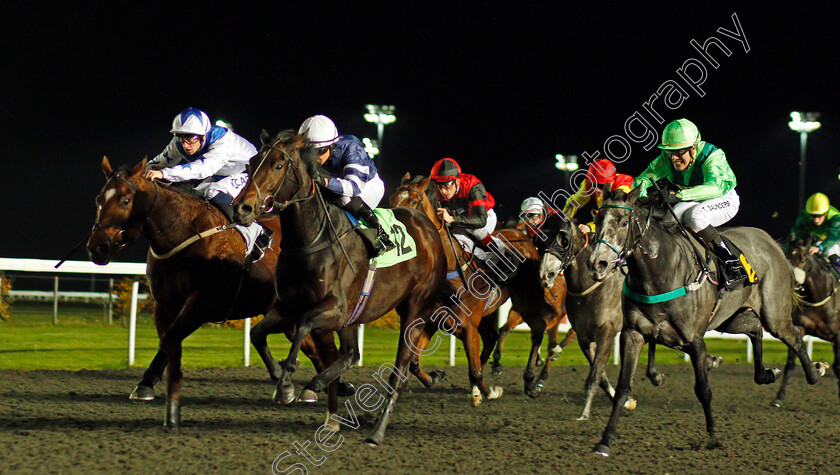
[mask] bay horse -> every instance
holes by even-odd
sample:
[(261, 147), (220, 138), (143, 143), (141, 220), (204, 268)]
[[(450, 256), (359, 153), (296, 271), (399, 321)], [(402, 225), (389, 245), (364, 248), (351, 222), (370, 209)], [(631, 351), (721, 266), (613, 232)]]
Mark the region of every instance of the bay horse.
[[(831, 342), (834, 354), (832, 368), (840, 385), (840, 293), (840, 278), (830, 262), (821, 254), (812, 254), (810, 250), (813, 238), (809, 237), (805, 239), (792, 240), (787, 251), (788, 260), (801, 277), (796, 282), (801, 285), (803, 297), (799, 305), (793, 309), (793, 323), (806, 334)], [(777, 395), (771, 404), (776, 407), (780, 407), (784, 398), (791, 373), (795, 370), (795, 353), (789, 349), (788, 356), (782, 379)]]
[(795, 299), (793, 273), (780, 246), (765, 232), (757, 228), (735, 227), (721, 232), (747, 255), (759, 279), (757, 283), (722, 292), (710, 281), (710, 270), (693, 241), (679, 233), (685, 232), (668, 205), (658, 196), (639, 200), (640, 187), (628, 193), (620, 191), (611, 192), (607, 185), (604, 200), (595, 222), (597, 229), (592, 254), (589, 260), (595, 280), (604, 280), (616, 266), (626, 262), (628, 271), (623, 290), (624, 321), (621, 333), (621, 369), (609, 421), (594, 452), (608, 457), (623, 404), (629, 396), (640, 351), (647, 340), (685, 352), (690, 356), (695, 374), (695, 394), (703, 406), (707, 434), (706, 447), (719, 447), (717, 427), (711, 411), (712, 393), (707, 374), (707, 353), (703, 334), (709, 330), (746, 334), (753, 344), (755, 361), (755, 383), (768, 384), (775, 381), (781, 371), (764, 368), (762, 356), (762, 327), (793, 349), (801, 362), (809, 384), (816, 384), (825, 371), (826, 363), (811, 363), (800, 333), (792, 323), (792, 306)]
[[(436, 209), (439, 205), (436, 193), (430, 188), (430, 177), (417, 176), (412, 178), (408, 172), (402, 177), (401, 185), (390, 198), (392, 206), (405, 206), (422, 211), (436, 227), (446, 253), (449, 281), (460, 297), (460, 304), (454, 309), (463, 323), (454, 335), (464, 341), (470, 364), (470, 379), (472, 386), (471, 400), (474, 406), (481, 402), (481, 393), (493, 399), (501, 395), (501, 389), (491, 388), (488, 396), (483, 383), (483, 368), (497, 343), (498, 337), (496, 311), (510, 296), (513, 309), (517, 310), (531, 330), (531, 350), (523, 377), (526, 395), (537, 398), (549, 373), (551, 359), (544, 366), (538, 377), (534, 374), (540, 347), (546, 328), (553, 324), (555, 328), (566, 314), (563, 305), (565, 294), (565, 283), (561, 278), (551, 292), (541, 288), (537, 269), (539, 257), (533, 244), (527, 234), (515, 229), (503, 229), (493, 233), (505, 239), (523, 258), (515, 274), (502, 285), (498, 285), (499, 293), (492, 293), (486, 286), (474, 291), (463, 284), (465, 279), (468, 285), (475, 283), (479, 286), (489, 283), (484, 279), (478, 278), (480, 274), (474, 264), (468, 264), (463, 249), (451, 235), (447, 227), (437, 218)], [(479, 358), (477, 347), (477, 341), (472, 328), (477, 328), (482, 337), (484, 347)]]
[[(237, 222), (249, 224), (258, 213), (278, 210), (283, 231), (281, 243), (283, 251), (278, 258), (275, 271), (275, 290), (278, 297), (265, 319), (279, 331), (295, 331), (288, 358), (281, 363), (281, 374), (273, 398), (276, 403), (289, 404), (295, 401), (295, 389), (291, 377), (296, 368), (294, 363), (304, 337), (316, 330), (331, 334), (336, 331), (341, 342), (341, 354), (333, 361), (325, 358), (326, 369), (312, 380), (300, 395), (329, 386), (327, 425), (337, 431), (336, 378), (358, 361), (357, 333), (359, 324), (373, 321), (394, 308), (400, 316), (401, 329), (396, 360), (389, 379), (389, 397), (367, 442), (381, 444), (391, 414), (405, 382), (407, 368), (415, 353), (424, 349), (445, 318), (433, 313), (444, 304), (441, 300), (446, 288), (446, 262), (442, 244), (434, 227), (423, 214), (409, 208), (395, 208), (392, 213), (415, 243), (415, 257), (390, 266), (376, 269), (363, 311), (356, 312), (369, 271), (373, 270), (366, 246), (341, 208), (327, 201), (312, 176), (320, 172), (317, 149), (295, 130), (286, 130), (272, 138), (263, 130), (260, 150), (250, 161), (248, 183), (233, 203)], [(405, 233), (397, 236), (397, 255), (410, 254)], [(401, 233), (401, 227), (394, 226), (392, 230)]]
[[(129, 170), (114, 171), (107, 157), (103, 157), (101, 166), (107, 181), (96, 198), (96, 220), (86, 246), (91, 260), (100, 266), (109, 263), (113, 255), (142, 235), (151, 244), (147, 260), (147, 276), (152, 296), (155, 302), (154, 321), (160, 341), (158, 350), (143, 377), (130, 396), (131, 400), (145, 401), (155, 399), (154, 385), (161, 380), (167, 368), (167, 398), (165, 427), (176, 430), (180, 424), (180, 393), (182, 382), (181, 359), (182, 341), (205, 323), (241, 319), (265, 313), (274, 299), (273, 270), (279, 250), (276, 244), (267, 250), (264, 257), (244, 272), (245, 243), (239, 232), (233, 229), (218, 229), (229, 221), (216, 208), (200, 198), (148, 180), (142, 176), (147, 163), (145, 158)], [(265, 325), (259, 322), (250, 332), (254, 348), (267, 347)], [(323, 369), (315, 344), (311, 339), (306, 342), (306, 352), (317, 369)], [(167, 257), (175, 248), (201, 231), (218, 230)], [(278, 236), (282, 233), (277, 218), (261, 221)], [(279, 368), (274, 361), (265, 363), (272, 379), (279, 378)]]

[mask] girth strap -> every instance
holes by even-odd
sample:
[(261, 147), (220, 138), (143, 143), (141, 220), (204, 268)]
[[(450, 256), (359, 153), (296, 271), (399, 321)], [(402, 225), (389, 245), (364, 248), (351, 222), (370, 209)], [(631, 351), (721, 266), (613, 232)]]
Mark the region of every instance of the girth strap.
[(168, 252), (161, 255), (155, 253), (154, 249), (150, 248), (150, 251), (153, 257), (157, 259), (166, 259), (174, 255), (193, 243), (201, 239), (205, 238), (222, 231), (235, 227), (236, 223), (229, 223), (231, 224), (223, 225), (197, 233), (178, 245)]

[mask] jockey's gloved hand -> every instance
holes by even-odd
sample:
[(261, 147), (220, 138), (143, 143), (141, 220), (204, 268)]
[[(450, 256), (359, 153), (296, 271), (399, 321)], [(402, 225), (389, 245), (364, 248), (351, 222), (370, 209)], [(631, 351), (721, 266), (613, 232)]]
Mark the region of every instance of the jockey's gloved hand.
[(317, 168), (315, 168), (311, 173), (311, 178), (319, 185), (323, 187), (325, 187), (327, 184), (328, 179), (326, 177), (322, 176), (321, 171)]
[(681, 201), (677, 193), (677, 192), (671, 190), (663, 189), (661, 193), (662, 195), (662, 200), (666, 203), (673, 206), (675, 204)]

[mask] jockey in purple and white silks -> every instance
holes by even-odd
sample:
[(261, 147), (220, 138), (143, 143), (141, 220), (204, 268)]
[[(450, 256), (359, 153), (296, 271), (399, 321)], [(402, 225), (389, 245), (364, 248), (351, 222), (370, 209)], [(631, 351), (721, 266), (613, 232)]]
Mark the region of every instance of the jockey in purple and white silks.
[[(256, 148), (248, 141), (227, 128), (211, 125), (209, 117), (203, 111), (193, 108), (189, 108), (182, 111), (174, 118), (171, 132), (174, 136), (163, 152), (149, 161), (145, 176), (149, 179), (162, 179), (174, 182), (194, 180), (203, 180), (194, 188), (198, 194), (221, 210), (226, 217), (232, 221), (233, 213), (231, 205), (234, 198), (246, 184), (248, 179), (246, 167), (251, 157), (257, 153)], [(271, 232), (256, 222), (248, 226), (236, 226), (245, 239), (247, 250), (252, 248), (254, 261), (259, 260), (271, 241)]]
[(336, 127), (330, 118), (322, 115), (316, 115), (305, 120), (299, 130), (318, 151), (318, 161), (330, 176), (315, 177), (317, 184), (335, 195), (340, 206), (365, 222), (372, 228), (377, 229), (378, 248), (375, 253), (376, 255), (394, 248), (393, 244), (372, 209), (377, 207), (384, 195), (385, 189), (374, 162), (369, 156), (360, 140), (352, 135), (339, 135)]

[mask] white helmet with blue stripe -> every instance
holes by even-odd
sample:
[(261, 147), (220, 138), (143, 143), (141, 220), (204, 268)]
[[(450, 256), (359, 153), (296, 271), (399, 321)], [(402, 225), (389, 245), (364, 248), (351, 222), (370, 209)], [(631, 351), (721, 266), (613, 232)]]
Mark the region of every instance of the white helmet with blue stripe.
[(211, 127), (210, 120), (206, 113), (196, 108), (187, 108), (179, 113), (173, 120), (171, 133), (176, 134), (201, 135), (202, 136), (207, 134)]
[(316, 115), (305, 120), (299, 129), (299, 134), (304, 134), (314, 147), (320, 149), (329, 146), (338, 141), (338, 132), (336, 127), (332, 120), (323, 115)]

